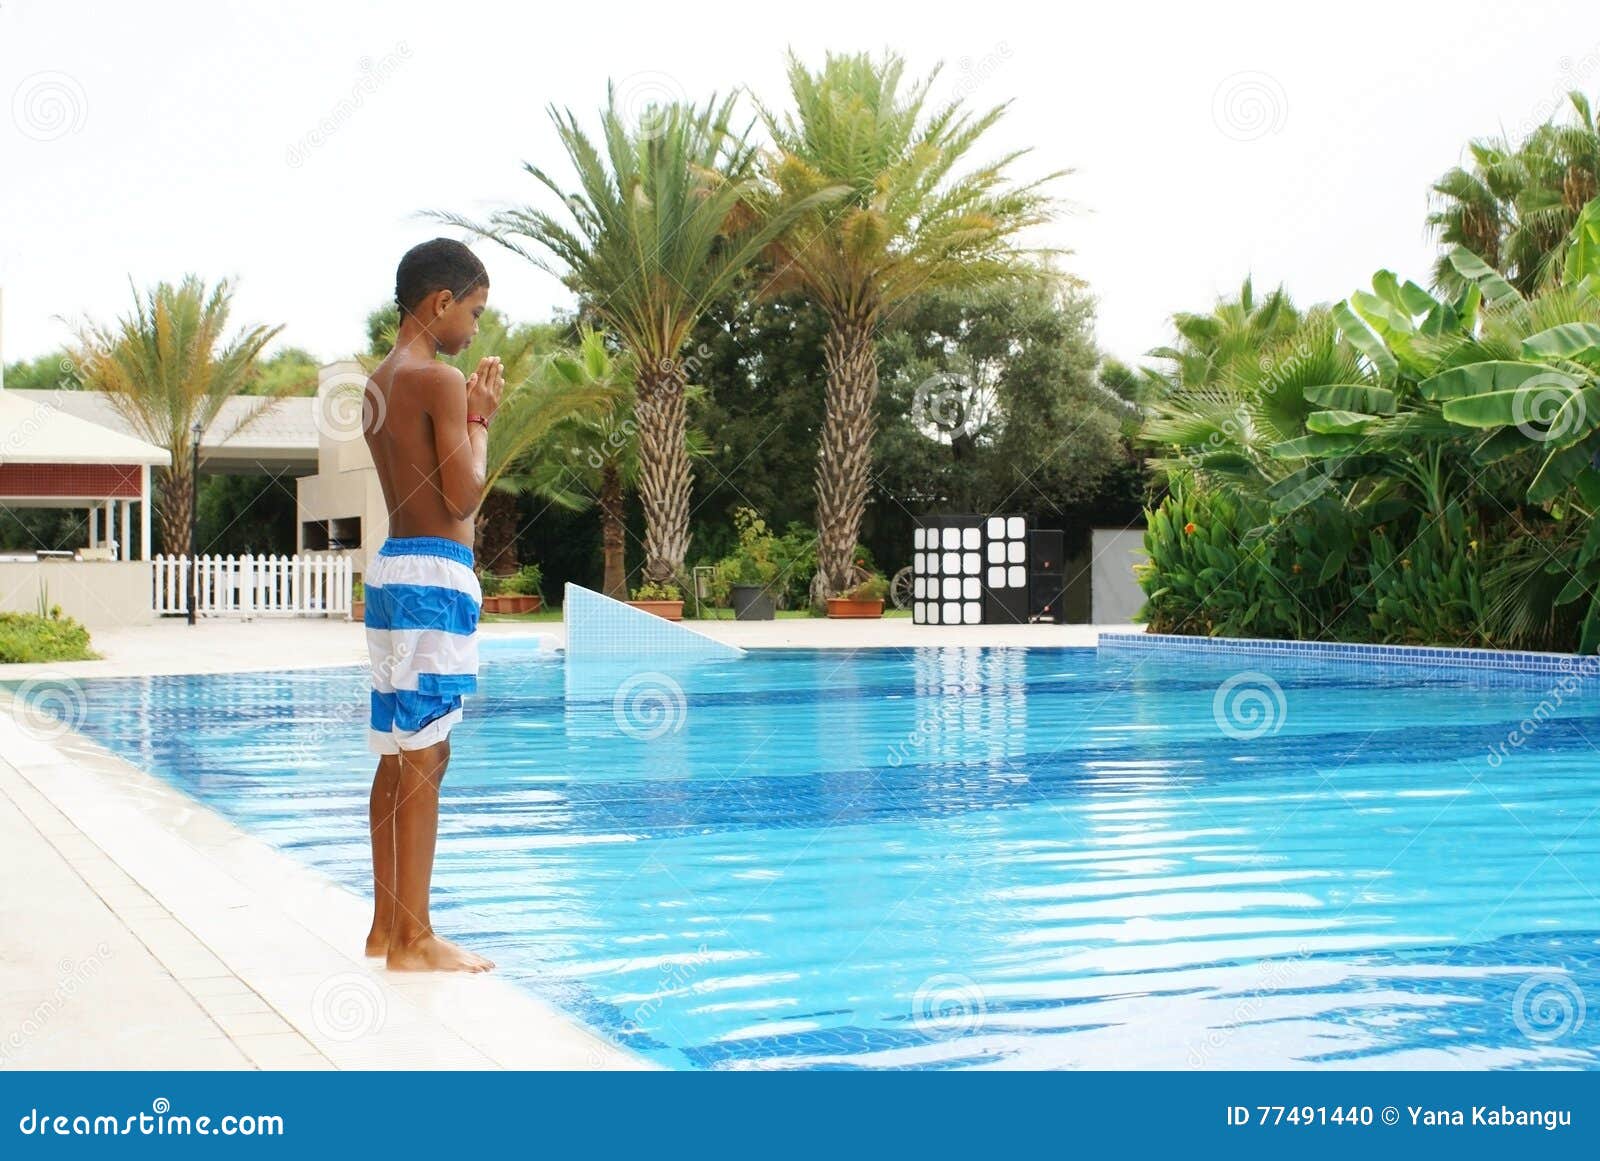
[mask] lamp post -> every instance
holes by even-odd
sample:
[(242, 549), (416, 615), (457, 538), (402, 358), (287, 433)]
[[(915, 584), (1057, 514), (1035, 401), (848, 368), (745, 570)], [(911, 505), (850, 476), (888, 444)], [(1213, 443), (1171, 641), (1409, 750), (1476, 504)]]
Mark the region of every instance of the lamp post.
[(197, 555), (198, 474), (200, 443), (203, 429), (201, 422), (197, 419), (192, 426), (191, 506), (189, 526), (187, 616), (188, 625), (196, 625), (197, 587), (198, 560)]

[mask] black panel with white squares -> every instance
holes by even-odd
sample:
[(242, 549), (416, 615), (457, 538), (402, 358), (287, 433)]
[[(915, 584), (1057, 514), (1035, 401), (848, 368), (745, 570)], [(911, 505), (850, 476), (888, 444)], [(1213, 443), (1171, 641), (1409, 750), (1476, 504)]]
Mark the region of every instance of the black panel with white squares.
[(913, 622), (919, 624), (977, 624), (1010, 619), (1003, 612), (997, 617), (994, 610), (1012, 607), (1019, 596), (1025, 605), (1028, 582), (1028, 531), (1026, 518), (1016, 515), (925, 517), (913, 530)]

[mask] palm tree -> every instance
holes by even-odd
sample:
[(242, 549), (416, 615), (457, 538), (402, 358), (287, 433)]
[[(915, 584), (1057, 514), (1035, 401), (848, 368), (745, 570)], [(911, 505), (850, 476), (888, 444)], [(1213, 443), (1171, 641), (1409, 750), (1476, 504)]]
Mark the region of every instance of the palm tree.
[(1470, 143), (1471, 168), (1455, 167), (1434, 183), (1435, 208), (1427, 221), (1445, 250), (1435, 265), (1435, 286), (1454, 295), (1465, 289), (1467, 281), (1449, 258), (1449, 247), (1461, 244), (1504, 275), (1524, 295), (1561, 281), (1563, 254), (1580, 211), (1600, 193), (1600, 132), (1588, 99), (1575, 90), (1567, 95), (1573, 116), (1571, 123), (1547, 122), (1536, 127), (1517, 144), (1498, 137)]
[(601, 333), (585, 328), (575, 349), (554, 352), (541, 366), (541, 377), (568, 390), (596, 390), (611, 400), (611, 407), (595, 416), (574, 417), (559, 425), (540, 456), (527, 466), (518, 482), (563, 507), (577, 511), (596, 503), (600, 509), (604, 566), (602, 592), (621, 601), (627, 599), (625, 525), (627, 492), (635, 485), (639, 467), (637, 425), (633, 415), (635, 381), (630, 359), (612, 356)]
[[(584, 327), (575, 348), (556, 350), (541, 365), (536, 377), (556, 391), (570, 394), (591, 393), (607, 400), (610, 406), (596, 412), (571, 415), (536, 449), (503, 478), (500, 486), (538, 493), (563, 508), (578, 512), (596, 504), (601, 515), (604, 593), (617, 599), (627, 599), (626, 528), (626, 499), (638, 482), (640, 467), (638, 425), (634, 411), (636, 377), (628, 354), (614, 354), (602, 333)], [(691, 425), (685, 431), (685, 445), (691, 459), (708, 455), (709, 443), (701, 431)], [(688, 384), (684, 390), (688, 403), (700, 402), (704, 388)]]
[(694, 363), (679, 356), (701, 312), (719, 298), (794, 216), (830, 195), (826, 190), (759, 221), (749, 207), (758, 190), (754, 149), (744, 132), (729, 127), (733, 99), (649, 107), (631, 124), (618, 109), (615, 90), (609, 86), (598, 145), (583, 131), (572, 111), (549, 111), (579, 181), (571, 191), (545, 171), (529, 163), (524, 169), (561, 202), (567, 221), (534, 206), (503, 208), (481, 226), (451, 214), (440, 217), (497, 241), (559, 276), (579, 295), (585, 309), (606, 322), (629, 352), (635, 371), (640, 470), (639, 489), (646, 523), (646, 577), (654, 583), (680, 581), (689, 544), (690, 463), (686, 443), (685, 389)]
[(1172, 382), (1180, 387), (1197, 387), (1215, 382), (1231, 365), (1241, 359), (1255, 360), (1263, 350), (1296, 331), (1302, 320), (1281, 284), (1258, 303), (1251, 278), (1247, 275), (1236, 299), (1220, 299), (1209, 314), (1179, 312), (1172, 317), (1178, 336), (1178, 345), (1154, 348), (1148, 356), (1173, 361)]
[[(467, 350), (449, 361), (465, 376), (471, 375), (483, 357), (498, 357), (503, 365), (507, 400), (517, 402), (532, 378), (543, 349), (553, 346), (560, 328), (546, 325), (512, 326), (500, 312), (489, 310), (480, 319), (479, 332)], [(475, 519), (474, 552), (482, 570), (503, 574), (517, 569), (517, 488), (487, 483)], [(555, 423), (563, 421), (562, 404), (550, 398), (540, 406), (529, 408), (532, 396), (497, 417), (488, 434), (488, 474), (502, 485), (510, 462), (549, 433), (549, 425), (539, 428), (553, 413)]]
[(792, 207), (835, 185), (848, 190), (842, 201), (811, 205), (797, 216), (771, 251), (774, 272), (765, 290), (772, 295), (797, 289), (826, 312), (831, 326), (825, 340), (826, 406), (816, 474), (820, 585), (835, 594), (847, 588), (869, 488), (878, 388), (877, 329), (886, 311), (927, 290), (998, 283), (1030, 272), (1032, 254), (1019, 247), (1018, 234), (1051, 216), (1040, 182), (1014, 185), (1006, 173), (1022, 150), (965, 173), (956, 173), (982, 135), (1002, 116), (1004, 106), (975, 115), (964, 112), (960, 99), (927, 112), (927, 93), (938, 72), (906, 85), (901, 57), (829, 54), (821, 71), (812, 73), (791, 52), (788, 73), (794, 112), (780, 116), (761, 106), (761, 116), (777, 148), (770, 165), (774, 207)]
[[(229, 397), (251, 386), (262, 349), (281, 331), (282, 327), (250, 326), (225, 341), (233, 287), (224, 279), (208, 290), (200, 279), (190, 275), (175, 286), (164, 281), (142, 294), (134, 290), (135, 311), (110, 327), (87, 323), (79, 328), (75, 358), (84, 387), (104, 391), (116, 409), (141, 437), (168, 450), (172, 462), (159, 479), (157, 512), (162, 542), (168, 551), (187, 551), (193, 491), (194, 427), (209, 428)], [(221, 438), (228, 438), (271, 406), (273, 398), (288, 386), (266, 384), (262, 406)]]

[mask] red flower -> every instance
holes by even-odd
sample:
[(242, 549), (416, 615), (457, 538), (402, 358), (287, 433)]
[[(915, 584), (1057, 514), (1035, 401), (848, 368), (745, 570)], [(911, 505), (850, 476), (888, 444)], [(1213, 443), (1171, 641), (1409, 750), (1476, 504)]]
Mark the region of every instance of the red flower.
[(1197, 526), (1193, 522), (1189, 522), (1184, 527), (1184, 533), (1187, 535), (1193, 535), (1197, 530)]

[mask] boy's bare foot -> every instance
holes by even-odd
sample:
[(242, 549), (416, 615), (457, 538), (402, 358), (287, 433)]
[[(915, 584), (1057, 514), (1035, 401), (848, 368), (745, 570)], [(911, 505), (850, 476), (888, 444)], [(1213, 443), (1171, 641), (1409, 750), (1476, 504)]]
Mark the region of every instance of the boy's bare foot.
[(369, 957), (386, 957), (390, 944), (390, 939), (387, 931), (381, 932), (376, 928), (372, 928), (366, 939), (365, 955)]
[(387, 953), (387, 966), (390, 970), (405, 971), (451, 971), (484, 972), (494, 968), (492, 961), (468, 951), (444, 939), (429, 933), (407, 944), (389, 946)]

